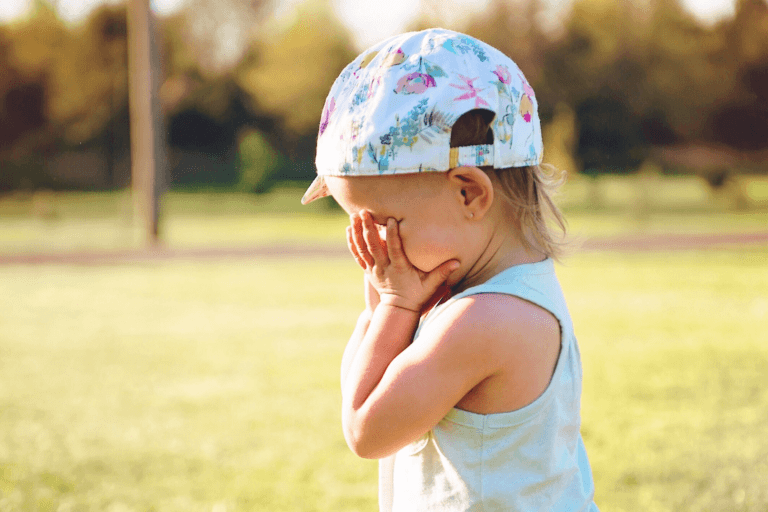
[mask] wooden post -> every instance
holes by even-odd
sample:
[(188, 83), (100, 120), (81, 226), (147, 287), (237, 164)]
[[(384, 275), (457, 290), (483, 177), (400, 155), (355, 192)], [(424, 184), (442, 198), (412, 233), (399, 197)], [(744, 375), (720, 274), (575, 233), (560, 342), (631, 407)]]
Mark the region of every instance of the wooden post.
[(149, 246), (154, 246), (159, 241), (159, 200), (162, 183), (157, 177), (164, 177), (165, 153), (165, 139), (158, 93), (161, 78), (154, 20), (149, 4), (149, 0), (128, 0), (128, 41), (129, 101), (132, 178), (132, 186), (134, 221), (140, 223), (146, 242)]

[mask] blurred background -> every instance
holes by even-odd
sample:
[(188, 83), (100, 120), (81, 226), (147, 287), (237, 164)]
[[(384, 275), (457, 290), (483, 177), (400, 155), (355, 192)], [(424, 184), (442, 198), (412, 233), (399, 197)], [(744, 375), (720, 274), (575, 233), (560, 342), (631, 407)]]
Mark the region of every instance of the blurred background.
[[(263, 0), (214, 2), (203, 0), (158, 0), (155, 5), (160, 59), (159, 92), (167, 144), (167, 165), (158, 170), (170, 190), (214, 189), (263, 193), (284, 182), (309, 180), (314, 174), (313, 155), (319, 117), (328, 88), (343, 66), (368, 45), (403, 30), (443, 26), (475, 35), (504, 51), (518, 63), (537, 91), (546, 138), (547, 160), (576, 175), (632, 174), (645, 167), (666, 174), (695, 174), (715, 191), (730, 188), (737, 206), (750, 206), (750, 188), (738, 185), (740, 175), (766, 175), (768, 156), (768, 8), (764, 0), (649, 0), (621, 1), (575, 0), (393, 1), (385, 7), (351, 0)], [(1, 193), (76, 190), (120, 190), (130, 185), (130, 166), (126, 6), (121, 2), (88, 0), (5, 0), (0, 11), (0, 189)]]
[(156, 0), (151, 6), (156, 55), (154, 78), (157, 135), (156, 178), (158, 237), (148, 236), (138, 170), (132, 167), (128, 4), (112, 0), (1, 0), (0, 5), (0, 511), (376, 510), (376, 465), (351, 455), (340, 433), (338, 369), (344, 345), (362, 305), (361, 276), (345, 249), (346, 215), (328, 198), (302, 208), (298, 201), (314, 175), (314, 147), (324, 98), (340, 70), (367, 46), (398, 32), (438, 25), (474, 35), (507, 53), (523, 70), (538, 95), (547, 161), (569, 173), (558, 200), (569, 222), (573, 249), (558, 269), (580, 339), (584, 364), (583, 433), (595, 474), (598, 504), (603, 511), (768, 511), (768, 139), (768, 2), (764, 0), (395, 0), (379, 3), (350, 0)]

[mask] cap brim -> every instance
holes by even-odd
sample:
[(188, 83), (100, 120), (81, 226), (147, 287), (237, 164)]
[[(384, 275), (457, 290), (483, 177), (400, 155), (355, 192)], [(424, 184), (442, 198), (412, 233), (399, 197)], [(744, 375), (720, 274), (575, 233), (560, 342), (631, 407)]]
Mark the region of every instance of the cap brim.
[(301, 204), (305, 205), (317, 199), (330, 195), (325, 183), (323, 176), (317, 176), (305, 193), (301, 200)]

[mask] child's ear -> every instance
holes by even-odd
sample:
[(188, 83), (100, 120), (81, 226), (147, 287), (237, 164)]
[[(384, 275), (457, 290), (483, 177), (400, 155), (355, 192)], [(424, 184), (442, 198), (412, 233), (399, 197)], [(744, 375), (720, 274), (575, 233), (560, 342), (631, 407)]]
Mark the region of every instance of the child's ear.
[(480, 220), (487, 213), (491, 206), (494, 198), (494, 191), (492, 182), (489, 176), (483, 171), (477, 167), (464, 166), (451, 169), (448, 173), (448, 178), (454, 186), (456, 197), (461, 203), (467, 217), (476, 220)]

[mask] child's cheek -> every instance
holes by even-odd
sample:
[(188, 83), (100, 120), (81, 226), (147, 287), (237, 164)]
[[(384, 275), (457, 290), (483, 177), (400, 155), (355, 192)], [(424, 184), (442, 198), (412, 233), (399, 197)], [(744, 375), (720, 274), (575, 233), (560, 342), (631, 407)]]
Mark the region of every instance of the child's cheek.
[(424, 242), (416, 236), (411, 238), (405, 237), (401, 238), (405, 254), (412, 265), (423, 272), (429, 272), (438, 266), (441, 262)]

